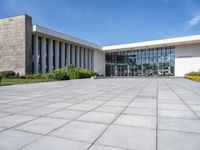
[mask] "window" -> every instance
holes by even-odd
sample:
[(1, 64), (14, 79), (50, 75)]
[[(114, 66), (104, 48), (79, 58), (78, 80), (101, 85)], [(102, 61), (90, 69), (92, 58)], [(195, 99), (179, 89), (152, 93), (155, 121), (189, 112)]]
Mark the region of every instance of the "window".
[(141, 76), (173, 76), (174, 74), (174, 51), (175, 47), (173, 46), (171, 47), (164, 47), (147, 49), (135, 50), (128, 50), (126, 51), (122, 50), (115, 52), (107, 52), (106, 55), (106, 75), (110, 76), (111, 75), (128, 76), (126, 75)]
[(55, 58), (56, 60), (55, 55), (56, 47), (56, 43), (53, 39), (53, 71), (55, 68)]
[(60, 69), (61, 67), (61, 61), (62, 49), (62, 44), (63, 43), (59, 42), (59, 65), (58, 65)]
[(49, 39), (46, 39), (46, 72), (50, 71), (49, 70)]

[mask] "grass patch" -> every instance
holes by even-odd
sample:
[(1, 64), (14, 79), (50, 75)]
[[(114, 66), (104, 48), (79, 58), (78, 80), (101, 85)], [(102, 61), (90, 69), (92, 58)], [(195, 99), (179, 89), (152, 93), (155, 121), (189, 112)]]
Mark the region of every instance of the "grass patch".
[(45, 82), (56, 81), (52, 79), (2, 79), (0, 85), (8, 85), (21, 84), (34, 83)]
[(185, 78), (195, 81), (200, 82), (200, 76), (185, 76)]

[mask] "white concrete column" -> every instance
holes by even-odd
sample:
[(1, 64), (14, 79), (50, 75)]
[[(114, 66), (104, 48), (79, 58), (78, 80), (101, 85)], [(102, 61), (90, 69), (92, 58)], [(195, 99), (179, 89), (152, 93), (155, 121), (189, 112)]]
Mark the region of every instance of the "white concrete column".
[(35, 35), (34, 38), (34, 73), (38, 73), (38, 47), (39, 49), (38, 44), (38, 35)]
[(75, 53), (75, 45), (72, 45), (72, 59), (71, 57), (72, 61), (72, 63), (75, 67), (75, 56), (76, 58)]
[(67, 65), (71, 64), (70, 63), (70, 44), (68, 42), (67, 47)]
[(88, 49), (86, 47), (85, 52), (85, 68), (88, 69)]
[(46, 73), (46, 37), (42, 37), (41, 41), (42, 39), (42, 49), (41, 52), (42, 50), (41, 55), (40, 58), (41, 56), (41, 62), (42, 66), (41, 71), (42, 69), (42, 73)]
[(77, 53), (76, 60), (77, 64), (76, 62), (78, 68), (79, 66), (80, 68), (80, 48), (81, 47), (77, 46)]
[(59, 67), (59, 41), (56, 41), (55, 44), (55, 69), (58, 69)]
[(63, 41), (61, 44), (61, 67), (64, 67), (65, 65), (65, 43)]
[(89, 68), (91, 71), (91, 50), (88, 50), (89, 56)]
[(49, 70), (47, 71), (52, 72), (53, 70), (53, 40), (51, 39), (49, 39), (49, 53), (48, 58), (49, 56), (48, 61), (48, 65), (49, 67), (48, 66)]
[(81, 68), (84, 68), (84, 48), (82, 46), (80, 53), (81, 51)]

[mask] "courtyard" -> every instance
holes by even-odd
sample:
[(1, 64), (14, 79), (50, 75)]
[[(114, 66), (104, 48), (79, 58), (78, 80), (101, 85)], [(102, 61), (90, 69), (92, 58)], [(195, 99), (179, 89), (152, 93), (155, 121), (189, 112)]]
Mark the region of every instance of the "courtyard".
[(114, 78), (112, 79), (98, 79), (94, 80), (88, 79), (29, 84), (22, 85), (4, 86), (0, 87), (0, 150), (199, 150), (200, 144), (200, 83), (181, 78)]

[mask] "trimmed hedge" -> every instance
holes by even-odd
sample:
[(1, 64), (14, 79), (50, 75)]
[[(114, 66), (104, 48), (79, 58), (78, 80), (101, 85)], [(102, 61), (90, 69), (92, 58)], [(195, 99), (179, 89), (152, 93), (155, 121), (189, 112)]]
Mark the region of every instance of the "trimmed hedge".
[(68, 73), (70, 79), (78, 79), (89, 78), (95, 75), (99, 75), (95, 72), (90, 70), (77, 67), (76, 68), (72, 65), (70, 65), (72, 64), (68, 65), (67, 69)]
[(185, 78), (195, 81), (196, 81), (200, 82), (200, 76), (185, 76)]

